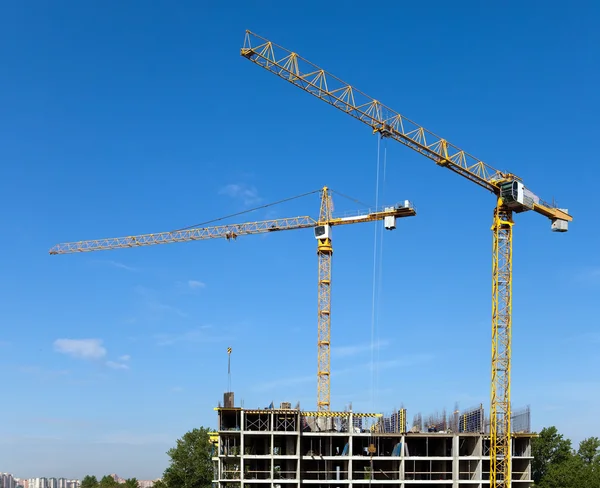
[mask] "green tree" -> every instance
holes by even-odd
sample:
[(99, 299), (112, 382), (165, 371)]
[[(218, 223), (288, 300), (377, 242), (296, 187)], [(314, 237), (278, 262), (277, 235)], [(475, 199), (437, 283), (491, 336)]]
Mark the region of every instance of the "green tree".
[(169, 488), (211, 488), (213, 476), (212, 458), (212, 448), (209, 438), (209, 429), (202, 427), (188, 432), (181, 438), (177, 440), (177, 446), (171, 449), (167, 453), (170, 458), (170, 464), (165, 471), (163, 476), (163, 480)]
[(126, 480), (124, 484), (124, 488), (139, 488), (139, 484), (137, 478), (133, 477), (135, 478), (131, 478), (127, 479)]
[(544, 478), (551, 466), (556, 466), (566, 461), (571, 459), (572, 455), (571, 441), (563, 437), (554, 426), (542, 429), (538, 437), (533, 439), (532, 444), (532, 452), (534, 457), (532, 465), (533, 475), (533, 479), (536, 484), (540, 484), (540, 481)]
[(558, 463), (553, 464), (551, 463), (547, 465), (545, 472), (538, 484), (536, 481), (536, 487), (539, 483), (540, 488), (581, 488), (585, 487), (588, 488), (588, 484), (584, 482), (586, 475), (583, 471), (583, 464), (580, 458), (570, 454), (570, 457), (562, 460)]
[(119, 488), (119, 484), (112, 476), (106, 475), (100, 480), (99, 487), (100, 488)]
[(594, 464), (600, 464), (600, 439), (596, 437), (590, 437), (580, 442), (580, 445), (577, 453), (584, 463), (589, 465)]
[(93, 476), (87, 475), (82, 480), (81, 484), (81, 488), (98, 488), (99, 483), (96, 477), (97, 476)]
[(153, 488), (167, 488), (167, 486), (165, 482), (161, 479), (157, 480), (153, 483)]

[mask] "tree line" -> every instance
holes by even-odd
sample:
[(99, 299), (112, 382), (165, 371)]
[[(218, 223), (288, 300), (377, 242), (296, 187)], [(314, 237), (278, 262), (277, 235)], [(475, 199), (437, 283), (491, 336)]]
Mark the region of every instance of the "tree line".
[[(536, 487), (545, 488), (600, 488), (600, 438), (590, 437), (580, 442), (578, 449), (573, 449), (571, 441), (558, 432), (557, 428), (553, 426), (541, 430), (538, 437), (532, 440), (532, 476)], [(177, 440), (176, 446), (167, 451), (169, 463), (163, 474), (162, 479), (155, 482), (153, 488), (211, 488), (213, 476), (212, 458), (213, 454), (209, 434), (212, 430), (202, 427), (188, 432), (181, 438)], [(111, 476), (105, 476), (98, 482), (94, 476), (86, 476), (81, 483), (81, 488), (139, 488), (136, 478), (129, 479), (120, 485)]]
[(83, 479), (81, 483), (81, 488), (139, 488), (138, 480), (135, 478), (126, 479), (124, 483), (119, 483), (111, 476), (107, 475), (103, 477), (99, 482), (95, 476), (86, 475)]
[(535, 485), (541, 488), (600, 488), (600, 439), (596, 437), (589, 437), (580, 442), (578, 449), (573, 449), (571, 441), (558, 432), (555, 426), (545, 428), (539, 433), (539, 437), (533, 439), (532, 446), (533, 461), (532, 466)]
[[(212, 458), (213, 454), (210, 439), (210, 429), (202, 427), (187, 432), (182, 438), (177, 440), (176, 446), (168, 450), (169, 464), (165, 470), (161, 479), (154, 482), (153, 488), (211, 488), (213, 476)], [(104, 476), (99, 482), (95, 476), (88, 475), (84, 477), (81, 483), (81, 488), (140, 488), (136, 478), (127, 479), (124, 483), (120, 484), (110, 476)]]

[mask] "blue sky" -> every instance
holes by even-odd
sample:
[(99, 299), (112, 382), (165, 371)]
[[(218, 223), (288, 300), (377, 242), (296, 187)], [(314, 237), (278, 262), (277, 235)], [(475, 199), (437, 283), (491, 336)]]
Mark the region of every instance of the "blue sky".
[[(116, 473), (146, 479), (160, 476), (167, 463), (166, 450), (190, 428), (215, 425), (214, 408), (227, 386), (227, 346), (232, 346), (232, 382), (237, 400), (252, 408), (288, 400), (314, 410), (316, 398), (316, 249), (311, 230), (241, 238), (235, 242), (211, 241), (76, 255), (48, 256), (48, 248), (59, 242), (177, 229), (327, 186), (371, 205), (375, 199), (378, 142), (367, 127), (239, 57), (246, 28), (295, 51), (490, 164), (519, 174), (533, 191), (568, 208), (575, 218), (568, 234), (551, 234), (548, 220), (534, 214), (518, 214), (514, 242), (513, 406), (531, 405), (534, 428), (554, 425), (578, 443), (597, 424), (600, 266), (598, 216), (592, 201), (600, 175), (596, 153), (600, 39), (594, 20), (600, 13), (592, 2), (505, 2), (502, 6), (473, 1), (391, 5), (301, 3), (305, 10), (268, 1), (219, 4), (215, 2), (37, 2), (3, 4), (0, 17), (2, 74), (0, 96), (1, 223), (0, 380), (3, 385), (0, 469), (25, 477)], [(388, 412), (403, 403), (410, 414), (489, 403), (491, 233), (492, 195), (395, 142), (386, 142), (386, 177), (380, 179), (380, 203), (413, 200), (419, 216), (400, 221), (396, 231), (384, 234), (374, 338), (372, 343), (373, 248), (377, 227), (370, 223), (334, 229), (332, 332), (332, 406)], [(240, 217), (242, 221), (318, 213), (318, 196), (314, 195)], [(359, 205), (335, 196), (336, 211), (360, 209)]]

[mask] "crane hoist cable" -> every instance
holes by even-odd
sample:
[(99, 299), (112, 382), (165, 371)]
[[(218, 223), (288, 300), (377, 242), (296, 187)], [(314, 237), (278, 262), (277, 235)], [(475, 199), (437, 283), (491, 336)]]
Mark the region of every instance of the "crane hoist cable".
[[(371, 376), (370, 380), (371, 384), (371, 410), (375, 412), (375, 349), (375, 331), (377, 318), (376, 311), (377, 272), (378, 240), (378, 229), (374, 227), (373, 252), (372, 279), (372, 292), (371, 315), (370, 341), (371, 361)], [(377, 207), (379, 200), (379, 184), (381, 160), (380, 159), (380, 146), (381, 138), (378, 138), (377, 150), (376, 167), (375, 201)]]
[(232, 391), (231, 380), (231, 358), (232, 348), (228, 346), (227, 350), (228, 358), (228, 390), (226, 391), (230, 392)]
[[(384, 268), (383, 264), (384, 260), (384, 234), (380, 228), (379, 241), (379, 259), (378, 282), (378, 287), (376, 305), (376, 312), (378, 318), (383, 307), (383, 274)], [(376, 324), (377, 324), (375, 342), (376, 340), (376, 365), (375, 380), (376, 404), (379, 399), (380, 369), (381, 329), (379, 326), (379, 317)], [(385, 202), (386, 198), (387, 166), (387, 140), (383, 138), (383, 153), (382, 172), (383, 180), (381, 186), (381, 200)]]

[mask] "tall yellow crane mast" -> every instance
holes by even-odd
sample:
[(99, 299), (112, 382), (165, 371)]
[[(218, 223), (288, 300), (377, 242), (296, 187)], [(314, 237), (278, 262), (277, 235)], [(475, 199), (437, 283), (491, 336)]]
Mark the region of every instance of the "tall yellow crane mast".
[(510, 461), (511, 415), (510, 394), (512, 291), (512, 238), (513, 214), (532, 210), (550, 219), (552, 231), (565, 233), (572, 218), (567, 209), (561, 209), (543, 201), (528, 189), (516, 175), (498, 170), (396, 112), (321, 68), (292, 52), (250, 31), (246, 31), (244, 43), (240, 53), (243, 57), (371, 127), (373, 132), (399, 142), (420, 153), (440, 166), (451, 170), (493, 193), (497, 199), (493, 217), (492, 314), (492, 368), (490, 409), (491, 467), (490, 479), (492, 487), (511, 487)]
[(319, 218), (319, 225), (315, 230), (315, 236), (318, 240), (317, 252), (318, 258), (318, 339), (317, 346), (318, 350), (317, 383), (317, 411), (330, 411), (330, 364), (331, 318), (331, 265), (333, 250), (330, 232), (330, 228), (327, 224), (332, 219), (332, 201), (331, 196), (325, 188), (322, 194)]
[(219, 238), (230, 240), (235, 239), (239, 236), (297, 229), (314, 228), (314, 235), (318, 242), (317, 251), (319, 264), (318, 269), (318, 334), (317, 407), (319, 411), (330, 411), (330, 375), (331, 301), (331, 262), (333, 251), (331, 236), (331, 227), (366, 222), (383, 221), (385, 228), (391, 230), (396, 229), (396, 218), (416, 216), (416, 211), (413, 205), (407, 200), (397, 205), (355, 215), (340, 217), (332, 217), (333, 205), (330, 188), (322, 187), (319, 220), (306, 216), (198, 228), (131, 236), (62, 243), (52, 247), (48, 253), (55, 255), (139, 247), (145, 246)]

